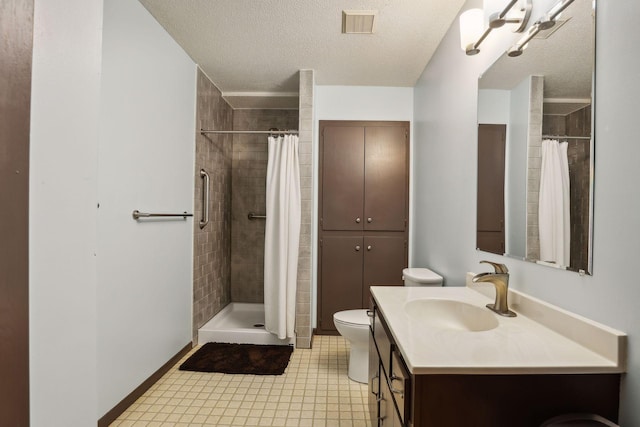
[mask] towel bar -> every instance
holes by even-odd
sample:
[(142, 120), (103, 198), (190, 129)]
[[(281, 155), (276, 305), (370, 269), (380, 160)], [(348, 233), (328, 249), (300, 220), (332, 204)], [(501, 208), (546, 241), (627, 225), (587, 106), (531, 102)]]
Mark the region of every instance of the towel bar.
[(188, 217), (192, 217), (193, 215), (186, 212), (182, 213), (171, 214), (161, 213), (149, 213), (141, 212), (138, 210), (133, 210), (132, 215), (133, 219), (138, 220), (141, 218), (160, 217), (182, 217), (185, 219)]
[(203, 184), (202, 191), (203, 189), (202, 198), (203, 218), (199, 222), (199, 226), (201, 230), (208, 224), (209, 220), (209, 201), (210, 195), (209, 190), (210, 184), (210, 178), (207, 172), (203, 168), (200, 171), (200, 176), (203, 180)]
[(249, 220), (262, 219), (266, 219), (266, 215), (257, 214), (253, 212), (250, 212), (247, 216)]

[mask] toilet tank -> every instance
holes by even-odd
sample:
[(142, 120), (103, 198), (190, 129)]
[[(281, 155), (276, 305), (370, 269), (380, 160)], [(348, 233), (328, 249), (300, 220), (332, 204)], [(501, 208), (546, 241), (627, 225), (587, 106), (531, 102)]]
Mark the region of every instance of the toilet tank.
[(443, 278), (439, 275), (431, 270), (426, 268), (403, 268), (403, 274), (404, 286), (443, 286)]

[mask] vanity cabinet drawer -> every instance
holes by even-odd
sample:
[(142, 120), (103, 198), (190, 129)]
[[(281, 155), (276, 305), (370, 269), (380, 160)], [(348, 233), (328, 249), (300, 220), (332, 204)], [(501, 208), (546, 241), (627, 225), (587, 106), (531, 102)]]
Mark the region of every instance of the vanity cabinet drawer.
[(390, 371), (391, 358), (392, 344), (391, 337), (377, 309), (374, 309), (374, 323), (373, 334), (380, 358), (385, 374), (389, 375)]
[(407, 423), (410, 412), (409, 406), (411, 401), (410, 395), (411, 385), (411, 377), (396, 349), (393, 349), (391, 357), (391, 370), (389, 378), (389, 386), (394, 398), (403, 423)]

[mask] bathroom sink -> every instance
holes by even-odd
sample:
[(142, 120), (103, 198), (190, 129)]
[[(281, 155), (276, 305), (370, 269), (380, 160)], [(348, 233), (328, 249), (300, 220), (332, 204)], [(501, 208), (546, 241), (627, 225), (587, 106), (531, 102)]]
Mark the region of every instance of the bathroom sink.
[(496, 315), (484, 307), (479, 307), (465, 302), (449, 299), (441, 299), (429, 298), (427, 299), (418, 299), (407, 302), (404, 306), (405, 311), (408, 316), (426, 328), (433, 328), (472, 332), (477, 332), (490, 330), (495, 328), (499, 325)]

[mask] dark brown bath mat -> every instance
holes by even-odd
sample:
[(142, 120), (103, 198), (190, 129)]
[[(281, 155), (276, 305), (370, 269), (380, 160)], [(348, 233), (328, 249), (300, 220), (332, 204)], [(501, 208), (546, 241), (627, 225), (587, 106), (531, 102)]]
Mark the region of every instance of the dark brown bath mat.
[(232, 374), (278, 375), (283, 374), (293, 351), (293, 346), (215, 343), (206, 343), (183, 363), (179, 368), (181, 370), (203, 372), (218, 372)]

